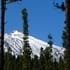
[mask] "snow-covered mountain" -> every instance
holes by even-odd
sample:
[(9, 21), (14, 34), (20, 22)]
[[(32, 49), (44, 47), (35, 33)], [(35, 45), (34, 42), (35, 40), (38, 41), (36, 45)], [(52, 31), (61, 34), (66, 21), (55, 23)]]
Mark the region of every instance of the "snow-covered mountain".
[[(23, 50), (23, 43), (24, 45), (23, 40), (23, 35), (24, 37), (23, 33), (16, 30), (14, 31), (13, 32), (8, 34), (6, 32), (5, 35), (5, 41), (4, 39), (5, 43), (4, 45), (5, 51), (6, 52), (8, 47), (10, 47), (12, 51), (12, 54), (18, 55), (22, 54)], [(39, 56), (41, 46), (42, 47), (43, 47), (44, 50), (48, 45), (49, 44), (41, 40), (31, 36), (29, 36), (29, 43), (32, 49), (33, 54), (35, 54)], [(59, 55), (63, 56), (64, 52), (63, 54), (64, 48), (60, 47), (56, 45), (53, 45), (53, 49), (52, 47), (53, 53), (52, 53), (54, 57), (55, 58), (61, 56)]]

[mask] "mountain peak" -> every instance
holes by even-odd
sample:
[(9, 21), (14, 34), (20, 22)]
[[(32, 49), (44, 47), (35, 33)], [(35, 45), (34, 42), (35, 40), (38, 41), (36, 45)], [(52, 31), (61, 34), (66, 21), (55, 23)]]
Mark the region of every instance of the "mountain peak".
[[(10, 47), (12, 51), (15, 55), (19, 55), (22, 54), (23, 48), (23, 43), (24, 45), (23, 40), (24, 33), (23, 35), (23, 33), (18, 31), (19, 30), (14, 30), (13, 32), (9, 34), (5, 34), (5, 42), (4, 46), (6, 47)], [(38, 55), (39, 57), (40, 53), (40, 48), (42, 47), (44, 50), (47, 46), (48, 48), (48, 43), (36, 38), (32, 36), (29, 36), (29, 40), (28, 38), (30, 46), (32, 49), (32, 51), (34, 55)], [(59, 57), (61, 55), (65, 54), (62, 52), (64, 52), (64, 48), (60, 47), (56, 45), (53, 45), (53, 49), (52, 47), (53, 53), (51, 53), (55, 56), (54, 57)], [(58, 55), (58, 56), (57, 56), (57, 55)]]

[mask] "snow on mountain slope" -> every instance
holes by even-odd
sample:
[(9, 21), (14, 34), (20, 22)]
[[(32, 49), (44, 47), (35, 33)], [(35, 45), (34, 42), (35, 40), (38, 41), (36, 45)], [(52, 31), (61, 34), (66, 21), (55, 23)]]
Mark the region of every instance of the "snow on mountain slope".
[[(7, 51), (7, 47), (10, 47), (13, 52), (13, 54), (18, 55), (22, 54), (23, 50), (23, 43), (24, 45), (23, 40), (23, 36), (25, 35), (21, 34), (23, 33), (16, 30), (11, 33), (9, 34), (6, 33), (5, 35), (5, 39), (4, 42), (5, 40), (4, 48), (5, 46), (5, 51)], [(32, 49), (33, 54), (35, 54), (39, 56), (41, 46), (42, 47), (43, 47), (44, 50), (48, 45), (49, 44), (45, 42), (34, 37), (30, 36), (29, 37), (29, 43)], [(64, 48), (54, 45), (53, 44), (53, 49), (52, 47), (53, 53), (52, 53), (54, 57), (55, 58), (61, 56), (59, 55), (63, 56), (64, 52), (63, 54)]]

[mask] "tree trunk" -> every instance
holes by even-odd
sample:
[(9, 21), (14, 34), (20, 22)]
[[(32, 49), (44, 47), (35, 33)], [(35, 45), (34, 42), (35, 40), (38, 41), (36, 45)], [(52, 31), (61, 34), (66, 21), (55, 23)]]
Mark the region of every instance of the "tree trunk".
[(6, 0), (1, 0), (1, 46), (0, 44), (1, 53), (0, 51), (1, 57), (1, 62), (0, 69), (3, 70), (4, 70), (4, 30), (5, 18), (5, 12), (6, 4)]
[(67, 39), (66, 46), (66, 70), (70, 70), (70, 0), (65, 0), (65, 7), (66, 11), (65, 9), (66, 22), (66, 32), (67, 38), (66, 41)]

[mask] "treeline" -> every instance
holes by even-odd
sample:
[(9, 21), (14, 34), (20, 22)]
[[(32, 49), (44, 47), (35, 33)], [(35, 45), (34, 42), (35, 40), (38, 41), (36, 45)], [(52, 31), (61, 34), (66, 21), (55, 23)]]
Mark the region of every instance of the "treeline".
[[(13, 54), (13, 57), (10, 52), (6, 52), (5, 55), (5, 61), (4, 70), (64, 70), (65, 69), (64, 58), (63, 60), (61, 56), (60, 55), (59, 62), (55, 57), (53, 60), (53, 55), (51, 55), (52, 51), (52, 47), (50, 45), (48, 48), (47, 46), (45, 50), (44, 51), (42, 47), (40, 50), (40, 57), (36, 56), (38, 55), (34, 55), (34, 57), (30, 58), (32, 57), (26, 57), (26, 55), (24, 56), (25, 55), (21, 55), (16, 58)], [(24, 53), (26, 54), (28, 53)], [(29, 55), (27, 55), (27, 56), (28, 56)], [(24, 59), (25, 59), (25, 60), (24, 61)], [(25, 67), (25, 65), (26, 65), (26, 66)]]
[(16, 58), (15, 55), (12, 55), (11, 52), (10, 48), (8, 48), (8, 52), (5, 53), (5, 61), (4, 70), (65, 70), (65, 63), (63, 58), (62, 57), (61, 55), (59, 58), (59, 59), (54, 58), (52, 54), (53, 50), (52, 52), (52, 44), (53, 44), (51, 39), (53, 38), (51, 36), (47, 36), (49, 37), (49, 42), (48, 43), (49, 45), (45, 47), (47, 48), (43, 49), (41, 46), (40, 52), (40, 56), (34, 55), (30, 55), (33, 53), (31, 52), (30, 54), (30, 51), (25, 51), (24, 50), (23, 55), (21, 55)]

